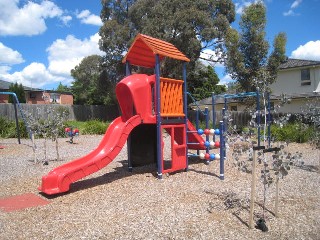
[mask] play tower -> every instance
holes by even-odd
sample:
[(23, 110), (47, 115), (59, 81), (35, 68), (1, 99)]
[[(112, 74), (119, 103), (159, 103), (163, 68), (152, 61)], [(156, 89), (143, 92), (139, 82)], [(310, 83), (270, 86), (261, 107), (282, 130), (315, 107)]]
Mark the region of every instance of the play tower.
[[(152, 101), (148, 101), (141, 103), (144, 105), (149, 102), (152, 106), (146, 106), (148, 110), (152, 111), (151, 116), (155, 116), (150, 121), (146, 120), (141, 126), (131, 133), (128, 142), (128, 148), (129, 168), (132, 167), (131, 157), (136, 161), (142, 160), (146, 155), (150, 156), (154, 156), (157, 163), (157, 169), (158, 177), (161, 178), (163, 173), (171, 172), (179, 170), (187, 169), (188, 165), (187, 148), (187, 128), (192, 128), (192, 124), (188, 122), (187, 117), (186, 82), (186, 63), (191, 61), (173, 45), (167, 42), (144, 35), (138, 34), (123, 60), (126, 65), (126, 75), (131, 76), (131, 65), (154, 69), (155, 75), (149, 76), (149, 89), (142, 93), (148, 95)], [(165, 78), (161, 76), (160, 62), (165, 58), (169, 58), (182, 61), (182, 73), (183, 79), (175, 79)], [(164, 149), (164, 137), (170, 135), (170, 142), (171, 146), (165, 146), (171, 148), (171, 156), (165, 162)], [(194, 134), (189, 135), (189, 142), (195, 142), (203, 141), (201, 137)], [(129, 109), (120, 109), (124, 112), (133, 114), (135, 110), (134, 107)], [(137, 138), (144, 143), (149, 143), (149, 147), (141, 146), (141, 142), (137, 141)], [(192, 148), (203, 149), (200, 145), (193, 145)], [(117, 86), (117, 94), (121, 91), (121, 87)], [(148, 123), (156, 123), (155, 125), (148, 125)]]

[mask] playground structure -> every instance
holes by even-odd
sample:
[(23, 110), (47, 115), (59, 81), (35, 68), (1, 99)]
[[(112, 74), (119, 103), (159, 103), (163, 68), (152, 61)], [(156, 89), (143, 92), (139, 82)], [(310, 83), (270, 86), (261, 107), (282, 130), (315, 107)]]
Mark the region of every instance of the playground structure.
[(9, 95), (13, 97), (13, 101), (15, 113), (15, 120), (17, 132), (18, 143), (21, 144), (20, 135), (20, 131), (18, 119), (18, 113), (17, 108), (18, 108), (25, 125), (30, 138), (32, 141), (32, 132), (30, 128), (29, 128), (25, 118), (25, 116), (20, 105), (20, 103), (16, 94), (17, 93), (11, 92), (0, 92), (0, 95)]
[[(160, 180), (163, 174), (188, 169), (188, 149), (201, 150), (206, 150), (206, 154), (199, 154), (198, 156), (207, 160), (214, 159), (215, 154), (209, 154), (210, 142), (203, 139), (198, 131), (187, 118), (186, 63), (191, 61), (173, 45), (167, 42), (144, 35), (138, 34), (123, 60), (126, 65), (126, 77), (116, 85), (116, 94), (122, 114), (111, 123), (97, 148), (85, 156), (65, 164), (52, 170), (47, 175), (42, 177), (42, 185), (38, 188), (42, 192), (49, 195), (67, 192), (71, 184), (95, 172), (108, 165), (117, 155), (127, 141), (129, 172), (135, 166), (144, 165), (150, 163), (157, 163), (157, 175)], [(182, 80), (160, 77), (160, 62), (166, 57), (182, 61)], [(154, 69), (155, 74), (150, 76), (145, 74), (131, 74), (131, 65)], [(171, 151), (170, 159), (164, 159), (164, 133), (171, 137), (170, 145)], [(219, 134), (223, 137), (223, 127), (218, 130), (204, 130), (208, 139), (209, 135)], [(220, 161), (220, 178), (224, 178), (224, 158), (219, 157)], [(220, 146), (220, 142), (215, 145)]]
[[(215, 95), (213, 92), (211, 98), (212, 113), (211, 120), (212, 123), (211, 128), (215, 129), (218, 121), (219, 123), (219, 128), (221, 132), (219, 144), (220, 144), (220, 157), (226, 160), (226, 152), (227, 148), (228, 136), (234, 134), (231, 129), (229, 121), (230, 122), (234, 121), (229, 116), (230, 112), (228, 110), (228, 103), (229, 99), (241, 99), (251, 97), (255, 97), (256, 107), (254, 114), (255, 118), (254, 116), (257, 132), (257, 146), (261, 147), (261, 138), (262, 140), (261, 131), (262, 122), (261, 120), (263, 115), (265, 116), (265, 120), (266, 130), (267, 135), (265, 139), (268, 141), (267, 146), (270, 147), (271, 136), (270, 129), (272, 121), (271, 120), (270, 97), (269, 92), (267, 95), (267, 102), (265, 111), (261, 110), (260, 101), (261, 95), (258, 88), (256, 92), (249, 92), (233, 94), (227, 94)], [(196, 129), (199, 129), (199, 121), (200, 115), (204, 116), (205, 121), (206, 129), (210, 129), (210, 122), (209, 118), (210, 113), (207, 106), (204, 110), (201, 110), (197, 102), (190, 93), (187, 93), (193, 101), (193, 106), (197, 108), (195, 109), (196, 115), (195, 121)], [(223, 99), (223, 107), (221, 113), (221, 119), (217, 119), (215, 106), (218, 98)], [(220, 134), (213, 134), (212, 140), (210, 145), (212, 148), (212, 142), (216, 142), (216, 135)], [(209, 141), (208, 136), (205, 140)], [(220, 176), (221, 180), (223, 178)]]

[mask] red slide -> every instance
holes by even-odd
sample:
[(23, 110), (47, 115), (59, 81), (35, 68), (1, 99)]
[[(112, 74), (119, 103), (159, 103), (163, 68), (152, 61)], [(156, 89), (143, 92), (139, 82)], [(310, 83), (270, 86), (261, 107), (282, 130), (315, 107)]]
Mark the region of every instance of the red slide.
[(125, 121), (120, 116), (112, 122), (108, 128), (98, 147), (87, 155), (58, 167), (49, 172), (48, 175), (42, 177), (42, 185), (37, 189), (49, 195), (66, 192), (70, 189), (70, 184), (91, 174), (101, 169), (113, 161), (124, 145), (129, 135), (133, 128), (141, 124), (141, 120), (140, 116), (136, 115)]

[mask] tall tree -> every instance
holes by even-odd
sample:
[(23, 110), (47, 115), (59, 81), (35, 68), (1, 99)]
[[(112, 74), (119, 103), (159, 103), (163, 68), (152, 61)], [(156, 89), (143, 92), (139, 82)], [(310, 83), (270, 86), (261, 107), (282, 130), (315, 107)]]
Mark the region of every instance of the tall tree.
[(215, 70), (212, 66), (206, 66), (199, 61), (197, 61), (195, 70), (189, 75), (188, 91), (190, 91), (194, 97), (195, 99), (199, 100), (210, 97), (214, 91), (215, 94), (220, 94), (224, 92), (226, 92), (226, 86), (222, 85), (218, 85), (218, 84), (220, 80)]
[[(104, 24), (101, 28), (99, 33), (101, 37), (100, 44), (100, 49), (106, 52), (106, 61), (111, 72), (116, 73), (120, 78), (123, 73), (123, 68), (119, 68), (119, 64), (124, 52), (126, 52), (136, 34), (141, 33), (170, 42), (189, 57), (191, 61), (188, 65), (188, 73), (192, 72), (195, 67), (197, 59), (199, 59), (201, 51), (206, 48), (210, 48), (214, 50), (220, 50), (222, 41), (229, 27), (235, 16), (234, 5), (231, 0), (220, 1), (212, 0), (200, 0), (196, 1), (190, 0), (119, 0), (102, 0), (102, 6), (101, 17)], [(182, 71), (180, 63), (168, 60), (163, 62), (162, 70), (162, 74), (169, 77), (179, 77)], [(120, 69), (122, 72), (115, 72)]]
[(245, 8), (240, 21), (240, 30), (239, 34), (235, 29), (229, 29), (226, 38), (225, 45), (227, 50), (226, 69), (233, 79), (239, 83), (240, 89), (242, 91), (255, 91), (257, 86), (258, 87), (262, 88), (275, 81), (278, 67), (285, 59), (285, 55), (286, 35), (283, 33), (278, 34), (275, 38), (274, 43), (274, 49), (271, 55), (268, 56), (269, 45), (266, 39), (265, 41), (266, 11), (264, 3), (260, 1)]
[[(13, 83), (9, 86), (9, 90), (10, 92), (14, 92), (17, 96), (19, 102), (22, 103), (26, 103), (26, 100), (24, 88), (22, 84), (20, 83), (19, 85), (16, 81), (16, 83), (13, 84)], [(14, 101), (15, 101), (11, 95), (9, 97), (9, 103), (14, 103)]]
[(65, 92), (71, 91), (70, 90), (70, 88), (66, 85), (64, 85), (60, 82), (57, 88), (56, 89), (57, 92), (62, 92), (60, 93)]
[(103, 77), (104, 72), (103, 65), (104, 58), (100, 56), (96, 55), (92, 55), (84, 58), (81, 63), (71, 70), (71, 76), (75, 79), (71, 86), (71, 90), (74, 95), (76, 104), (83, 104), (98, 105), (107, 104), (112, 102), (113, 87), (110, 81), (107, 81), (107, 77)]

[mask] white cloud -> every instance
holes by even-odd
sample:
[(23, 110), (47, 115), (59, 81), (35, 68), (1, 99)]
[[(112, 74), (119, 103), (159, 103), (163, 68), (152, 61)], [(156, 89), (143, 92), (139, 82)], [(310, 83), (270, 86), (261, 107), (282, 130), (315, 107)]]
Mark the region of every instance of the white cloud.
[(292, 3), (291, 8), (292, 9), (293, 9), (299, 6), (302, 1), (303, 0), (296, 0)]
[(218, 54), (214, 51), (210, 49), (204, 49), (200, 54), (201, 62), (205, 65), (211, 65), (215, 67), (222, 67), (224, 66), (223, 63), (218, 62), (206, 61), (205, 59), (216, 61), (217, 61), (221, 58), (221, 54), (220, 53)]
[(0, 78), (2, 74), (3, 75), (4, 75), (8, 73), (11, 69), (11, 67), (7, 66), (1, 66), (0, 64)]
[(315, 60), (320, 61), (320, 40), (315, 40), (317, 41), (310, 41), (303, 45), (300, 45), (296, 50), (292, 51), (291, 55), (290, 57), (292, 58), (310, 60)]
[(99, 16), (92, 14), (91, 13), (89, 10), (84, 10), (77, 14), (77, 18), (81, 20), (81, 23), (92, 25), (101, 26), (102, 24), (101, 18)]
[[(43, 33), (47, 28), (45, 21), (46, 19), (58, 17), (59, 18), (63, 17), (63, 11), (56, 5), (51, 1), (42, 1), (39, 3), (32, 1), (28, 1), (26, 4), (22, 5), (19, 0), (0, 0), (0, 35), (6, 36), (7, 35), (11, 35), (16, 36), (21, 35), (25, 35), (29, 36), (36, 35)], [(67, 19), (62, 20), (64, 23)]]
[(10, 73), (11, 68), (7, 66), (0, 66), (0, 79), (11, 82), (16, 82), (21, 83), (26, 86), (41, 88), (47, 85), (61, 82), (65, 85), (70, 85), (73, 80), (70, 74), (71, 69), (78, 65), (84, 57), (95, 54), (103, 55), (104, 53), (99, 50), (98, 42), (99, 40), (99, 35), (95, 34), (88, 38), (82, 40), (78, 39), (71, 35), (69, 35), (64, 39), (56, 39), (47, 49), (49, 64), (47, 68), (43, 63), (34, 62), (27, 66), (21, 71)]
[(0, 41), (0, 66), (4, 64), (6, 65), (10, 65), (17, 64), (24, 62), (24, 60), (22, 56), (19, 52), (12, 49), (6, 46), (2, 43)]
[(84, 57), (95, 54), (102, 55), (105, 53), (100, 51), (98, 45), (99, 37), (98, 33), (88, 39), (80, 40), (69, 34), (65, 39), (57, 39), (51, 46), (47, 48), (49, 63), (49, 68), (48, 66), (49, 71), (55, 74), (67, 76), (70, 76), (70, 71), (78, 64), (79, 64)]
[(72, 20), (72, 17), (68, 15), (66, 16), (62, 16), (60, 19), (66, 27), (67, 26), (68, 26), (70, 21)]
[(49, 83), (55, 82), (55, 83), (59, 82), (63, 82), (65, 81), (69, 82), (71, 81), (66, 78), (52, 75), (46, 68), (44, 64), (35, 62), (33, 62), (22, 70), (22, 71), (11, 74), (7, 73), (8, 74), (3, 74), (1, 75), (1, 79), (11, 82), (16, 82), (25, 86), (40, 88)]
[(300, 15), (293, 10), (296, 9), (302, 2), (302, 0), (295, 0), (291, 5), (289, 10), (285, 12), (283, 12), (283, 15), (286, 16), (295, 16)]
[[(235, 9), (236, 13), (241, 15), (242, 14), (244, 9), (249, 6), (255, 3), (259, 2), (259, 0), (240, 0), (237, 2), (235, 2)], [(267, 0), (269, 1), (271, 0)]]
[(228, 85), (229, 83), (234, 81), (228, 73), (227, 75), (223, 76), (220, 80), (219, 84), (224, 85)]

